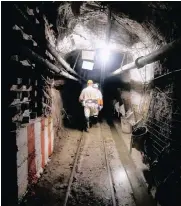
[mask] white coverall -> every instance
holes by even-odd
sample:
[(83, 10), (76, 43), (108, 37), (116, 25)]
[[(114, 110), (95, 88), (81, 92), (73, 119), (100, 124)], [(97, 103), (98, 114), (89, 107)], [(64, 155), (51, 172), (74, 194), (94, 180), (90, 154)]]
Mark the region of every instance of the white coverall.
[(82, 90), (82, 91), (79, 98), (80, 101), (83, 101), (84, 111), (85, 116), (87, 119), (91, 116), (97, 116), (99, 111), (98, 108), (98, 102), (97, 104), (98, 98), (98, 93), (96, 89), (91, 86), (89, 86)]
[(101, 91), (99, 89), (95, 89), (97, 90), (97, 95), (99, 107), (99, 110), (101, 110), (103, 106), (103, 99), (102, 101), (103, 97)]

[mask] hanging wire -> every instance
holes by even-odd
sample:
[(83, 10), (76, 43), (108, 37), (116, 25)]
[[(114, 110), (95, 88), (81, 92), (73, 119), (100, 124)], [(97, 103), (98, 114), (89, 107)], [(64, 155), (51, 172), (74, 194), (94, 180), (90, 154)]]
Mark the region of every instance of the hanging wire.
[(150, 116), (148, 118), (154, 119), (155, 120), (159, 122), (167, 125), (168, 126), (169, 126), (171, 125), (165, 122), (163, 122), (159, 120), (157, 120), (157, 119)]
[(151, 122), (148, 118), (147, 121), (148, 121), (152, 124), (153, 124), (158, 127), (160, 128), (158, 129), (162, 129), (166, 131), (167, 132), (170, 132), (168, 131), (169, 129), (170, 128), (161, 127), (157, 124), (155, 124), (152, 120)]
[(152, 129), (161, 136), (165, 138), (166, 139), (173, 141), (175, 141), (173, 139), (169, 138), (161, 133), (160, 133), (155, 129), (149, 125), (147, 123), (146, 125)]
[[(162, 147), (164, 146), (160, 145), (162, 143), (157, 143), (159, 142), (157, 141), (150, 136), (148, 137), (154, 142), (161, 148), (164, 148)], [(158, 137), (154, 134), (148, 130), (150, 134), (151, 133), (153, 136), (157, 137), (155, 138), (157, 139), (161, 142), (159, 138), (160, 137)], [(164, 143), (163, 141), (162, 144), (163, 144), (166, 145), (165, 141)]]
[(161, 78), (168, 75), (173, 74), (177, 72), (180, 72), (181, 70), (181, 69), (177, 69), (179, 70), (175, 70), (171, 72), (165, 74), (157, 77), (152, 80), (155, 80)]

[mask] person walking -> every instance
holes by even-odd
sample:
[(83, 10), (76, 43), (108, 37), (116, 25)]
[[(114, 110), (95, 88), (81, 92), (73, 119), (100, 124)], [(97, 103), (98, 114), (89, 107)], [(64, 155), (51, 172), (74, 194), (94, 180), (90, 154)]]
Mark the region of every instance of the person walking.
[(101, 111), (103, 107), (103, 96), (100, 90), (99, 89), (98, 84), (94, 84), (93, 87), (97, 90), (97, 94), (99, 109), (99, 111)]
[(96, 119), (96, 123), (97, 122), (99, 118), (99, 121), (102, 121), (102, 116), (101, 118), (102, 115), (100, 113), (103, 108), (103, 96), (100, 90), (99, 91), (99, 87), (97, 83), (92, 86), (97, 90), (98, 102), (98, 108), (99, 110), (98, 115)]
[(86, 121), (86, 127), (85, 129), (87, 132), (90, 127), (90, 117), (93, 116), (98, 116), (99, 109), (98, 104), (98, 94), (96, 89), (94, 88), (93, 87), (93, 82), (92, 80), (88, 80), (87, 85), (87, 87), (83, 89), (79, 97), (79, 100), (82, 104), (84, 108), (84, 113)]

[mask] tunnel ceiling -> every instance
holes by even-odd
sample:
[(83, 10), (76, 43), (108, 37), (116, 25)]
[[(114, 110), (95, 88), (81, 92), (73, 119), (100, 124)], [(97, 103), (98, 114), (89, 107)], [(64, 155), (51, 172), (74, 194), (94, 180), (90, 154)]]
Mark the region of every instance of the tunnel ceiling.
[[(111, 49), (121, 52), (126, 52), (132, 55), (133, 59), (134, 60), (151, 52), (165, 44), (172, 41), (180, 36), (180, 10), (181, 5), (179, 2), (178, 4), (169, 2), (63, 2), (58, 6), (56, 24), (57, 32), (57, 36), (56, 41), (51, 44), (55, 44), (57, 49), (64, 55), (71, 53), (72, 50), (87, 49), (93, 50), (102, 47), (105, 41), (108, 22), (108, 7), (111, 9), (111, 28), (109, 44)], [(148, 72), (147, 78), (147, 82), (152, 78), (154, 70), (158, 65), (154, 63), (151, 65), (153, 69), (147, 68)], [(135, 81), (142, 81), (139, 74), (131, 71), (133, 77)], [(139, 71), (143, 72), (146, 71), (142, 69)]]
[(91, 1), (87, 2), (23, 2), (21, 3), (29, 16), (36, 16), (38, 12), (45, 15), (44, 16), (46, 27), (46, 36), (50, 43), (57, 46), (57, 48), (63, 55), (76, 49), (94, 49), (101, 46), (102, 42), (105, 42), (106, 30), (108, 19), (108, 11), (107, 6), (109, 6), (111, 13), (111, 27), (110, 42), (111, 48), (120, 50), (121, 51), (128, 51), (142, 55), (142, 52), (147, 53), (162, 45), (179, 37), (181, 33), (180, 10), (181, 6), (181, 2), (104, 2), (95, 2)]
[[(20, 9), (31, 17), (32, 17), (32, 23), (39, 24), (39, 28), (44, 32), (38, 35), (42, 36), (41, 45), (37, 45), (45, 52), (41, 52), (44, 57), (50, 59), (51, 62), (56, 64), (55, 58), (47, 51), (46, 40), (62, 54), (62, 57), (66, 57), (66, 55), (71, 53), (77, 55), (71, 52), (75, 50), (88, 49), (94, 50), (101, 47), (105, 41), (108, 21), (108, 6), (111, 11), (110, 47), (110, 48), (120, 52), (127, 52), (132, 55), (134, 61), (138, 56), (143, 56), (169, 42), (180, 37), (181, 31), (180, 13), (181, 3), (179, 2), (99, 2), (95, 2), (91, 1), (89, 2), (27, 2), (17, 3)], [(14, 30), (22, 31), (25, 28), (16, 28), (16, 25), (13, 25)], [(31, 31), (27, 37), (24, 33), (23, 39), (31, 38)]]
[(180, 35), (179, 8), (181, 4), (177, 4), (169, 2), (94, 2), (64, 2), (59, 6), (57, 14), (57, 31), (58, 29), (57, 48), (65, 53), (69, 52), (75, 49), (94, 49), (101, 46), (101, 44), (105, 39), (108, 15), (107, 4), (108, 4), (111, 10), (111, 33), (110, 40), (111, 48), (120, 50), (121, 51), (129, 50), (134, 52), (145, 49), (153, 50), (168, 41), (171, 41)]
[[(69, 52), (75, 49), (95, 49), (101, 47), (106, 38), (106, 32), (108, 21), (108, 11), (107, 7), (103, 5), (96, 2), (82, 2), (78, 5), (70, 3), (66, 3), (60, 6), (58, 10), (57, 23), (58, 34), (59, 33), (57, 41), (57, 46), (60, 51)], [(164, 41), (161, 35), (156, 35), (157, 38), (152, 39), (154, 30), (156, 34), (156, 30), (152, 26), (152, 30), (148, 34), (148, 30), (144, 24), (140, 24), (136, 19), (130, 19), (130, 17), (121, 12), (121, 7), (119, 4), (120, 11), (114, 9), (119, 6), (109, 3), (111, 11), (111, 25), (110, 44), (112, 49), (116, 49), (122, 51), (128, 50), (141, 47), (152, 47), (155, 41), (160, 42)]]

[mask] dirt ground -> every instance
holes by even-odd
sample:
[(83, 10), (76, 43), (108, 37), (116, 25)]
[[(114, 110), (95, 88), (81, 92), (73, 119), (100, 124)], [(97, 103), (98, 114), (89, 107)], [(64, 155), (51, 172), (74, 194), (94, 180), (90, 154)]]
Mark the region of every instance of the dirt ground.
[(84, 139), (85, 137), (85, 143), (78, 160), (78, 165), (76, 171), (75, 177), (72, 185), (72, 189), (70, 194), (70, 198), (67, 205), (111, 205), (111, 196), (109, 182), (106, 167), (105, 161), (104, 150), (101, 135), (100, 127), (96, 128), (91, 128), (90, 132), (85, 134)]
[[(109, 179), (104, 150), (103, 138), (104, 138), (110, 169), (112, 177), (113, 189), (116, 201), (116, 205), (123, 206), (136, 206), (131, 185), (125, 170), (120, 160), (120, 157), (115, 144), (110, 128), (105, 122), (92, 127), (88, 133), (84, 133), (82, 145), (77, 163), (69, 197), (67, 203), (68, 206), (77, 205), (84, 206), (88, 205), (97, 206), (112, 206), (112, 201), (110, 179)], [(25, 198), (22, 205), (53, 206), (63, 205), (73, 165), (78, 144), (81, 137), (81, 132), (69, 128), (64, 138), (60, 138), (56, 143), (56, 148), (52, 157), (37, 185), (33, 188), (31, 190)]]
[(68, 129), (62, 138), (58, 139), (55, 143), (55, 149), (50, 161), (47, 166), (37, 184), (37, 185), (30, 190), (24, 199), (21, 205), (34, 206), (34, 205), (39, 206), (47, 206), (62, 205), (64, 198), (69, 179), (71, 172), (74, 159), (77, 148), (77, 146), (81, 136), (81, 132), (76, 130)]

